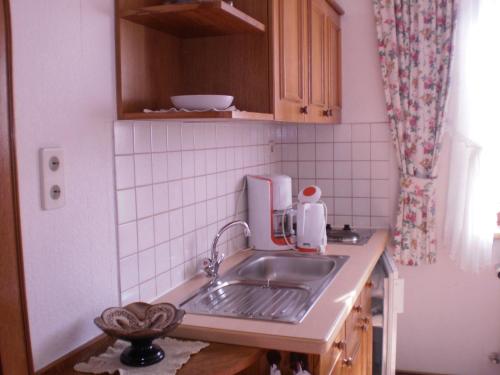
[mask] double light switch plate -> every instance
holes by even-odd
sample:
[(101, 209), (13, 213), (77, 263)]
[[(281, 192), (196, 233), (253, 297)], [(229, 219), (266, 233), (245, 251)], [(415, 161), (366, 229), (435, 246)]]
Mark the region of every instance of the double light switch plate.
[(59, 148), (45, 148), (40, 150), (40, 164), (42, 209), (47, 210), (55, 209), (64, 206), (65, 202), (64, 168), (63, 150)]

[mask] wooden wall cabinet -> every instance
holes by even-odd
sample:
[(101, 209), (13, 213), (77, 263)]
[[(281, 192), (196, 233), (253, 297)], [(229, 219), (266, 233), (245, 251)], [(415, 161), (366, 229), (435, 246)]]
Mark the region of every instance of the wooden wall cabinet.
[(340, 123), (341, 106), (340, 99), (341, 80), (340, 59), (341, 54), (340, 33), (340, 10), (332, 7), (331, 3), (325, 0), (273, 0), (274, 90), (274, 109), (275, 119), (281, 121), (320, 123)]
[[(222, 0), (173, 4), (167, 4), (162, 0), (115, 0), (116, 37), (117, 109), (119, 119), (236, 119), (323, 123), (340, 123), (340, 15), (343, 11), (331, 0), (234, 0), (234, 7)], [(162, 112), (144, 113), (144, 109), (158, 110), (172, 108), (171, 96), (188, 94), (222, 94), (235, 96), (234, 105), (242, 111), (206, 112)]]

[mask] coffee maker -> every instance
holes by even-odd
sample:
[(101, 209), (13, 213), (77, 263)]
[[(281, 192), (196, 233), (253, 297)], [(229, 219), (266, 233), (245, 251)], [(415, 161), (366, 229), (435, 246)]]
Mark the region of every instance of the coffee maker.
[(250, 242), (250, 246), (258, 250), (268, 250), (272, 251), (281, 250), (288, 250), (294, 248), (293, 233), (292, 186), (292, 181), (289, 176), (281, 175), (266, 175), (262, 176), (247, 176), (248, 196), (249, 226), (251, 230)]

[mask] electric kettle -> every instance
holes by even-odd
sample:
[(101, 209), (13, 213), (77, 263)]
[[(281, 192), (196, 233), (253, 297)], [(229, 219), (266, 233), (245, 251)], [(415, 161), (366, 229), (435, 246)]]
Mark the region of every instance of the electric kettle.
[(324, 253), (326, 249), (327, 239), (326, 232), (327, 208), (325, 204), (320, 200), (321, 196), (321, 191), (319, 187), (313, 185), (305, 187), (299, 194), (296, 215), (297, 224), (296, 235), (296, 250), (304, 252), (317, 252)]

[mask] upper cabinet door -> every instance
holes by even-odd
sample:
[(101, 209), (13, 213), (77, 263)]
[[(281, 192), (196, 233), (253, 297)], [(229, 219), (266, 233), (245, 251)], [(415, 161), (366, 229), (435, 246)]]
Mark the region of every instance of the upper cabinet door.
[(341, 36), (340, 19), (339, 15), (329, 8), (326, 21), (327, 35), (327, 55), (328, 107), (329, 123), (341, 123), (341, 108), (342, 104), (341, 99), (342, 92), (341, 71)]
[(308, 113), (306, 116), (306, 122), (329, 122), (328, 111), (329, 80), (328, 73), (328, 54), (330, 53), (328, 44), (327, 13), (329, 7), (324, 0), (308, 0), (308, 10), (309, 30), (308, 34), (309, 48), (309, 74)]
[(274, 107), (276, 120), (295, 122), (303, 122), (308, 111), (307, 106), (308, 79), (307, 74), (307, 2), (303, 0), (273, 0), (273, 9), (274, 73)]

